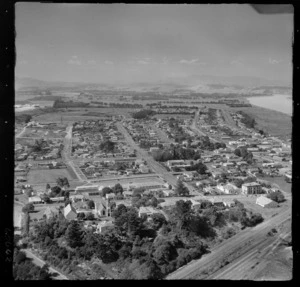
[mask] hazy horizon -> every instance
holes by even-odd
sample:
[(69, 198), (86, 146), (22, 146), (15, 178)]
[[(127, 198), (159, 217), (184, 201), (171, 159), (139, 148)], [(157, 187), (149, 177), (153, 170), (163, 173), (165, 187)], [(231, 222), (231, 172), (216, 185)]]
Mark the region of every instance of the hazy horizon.
[(93, 83), (126, 83), (166, 81), (173, 78), (186, 79), (201, 75), (228, 77), (242, 76), (266, 79), (288, 83), (292, 83), (292, 60), (293, 14), (276, 14), (268, 15), (258, 14), (249, 4), (203, 4), (187, 5), (153, 4), (149, 5), (129, 4), (65, 4), (43, 3), (16, 3), (16, 76), (51, 81)]

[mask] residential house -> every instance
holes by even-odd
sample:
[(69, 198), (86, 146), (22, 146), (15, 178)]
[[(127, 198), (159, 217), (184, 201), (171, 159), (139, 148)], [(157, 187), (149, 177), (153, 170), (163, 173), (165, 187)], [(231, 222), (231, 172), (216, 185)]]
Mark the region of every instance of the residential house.
[(48, 219), (57, 215), (61, 212), (60, 211), (59, 207), (55, 206), (48, 206), (44, 212), (44, 214), (46, 217)]
[(42, 199), (38, 196), (32, 196), (34, 197), (29, 197), (28, 200), (29, 203), (38, 204), (42, 204), (43, 203)]
[(114, 225), (112, 221), (103, 221), (99, 222), (96, 228), (95, 234), (96, 233), (100, 234), (103, 233), (105, 231), (112, 230), (114, 227)]
[(77, 217), (77, 213), (74, 207), (70, 204), (68, 204), (64, 209), (64, 217), (68, 220), (75, 220)]
[(160, 210), (155, 209), (152, 207), (149, 206), (145, 207), (143, 206), (139, 208), (139, 212), (138, 213), (139, 217), (145, 216), (149, 216), (154, 214), (158, 214), (161, 213)]

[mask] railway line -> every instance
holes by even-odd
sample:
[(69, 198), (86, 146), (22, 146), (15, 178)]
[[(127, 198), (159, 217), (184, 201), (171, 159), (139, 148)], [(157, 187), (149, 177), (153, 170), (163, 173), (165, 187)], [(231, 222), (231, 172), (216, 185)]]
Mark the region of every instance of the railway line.
[[(222, 274), (218, 275), (217, 272), (226, 266), (235, 262), (235, 260), (242, 260), (246, 256), (252, 257), (256, 254), (257, 250), (262, 250), (275, 240), (274, 239), (267, 237), (267, 233), (273, 228), (289, 220), (291, 216), (291, 209), (288, 207), (279, 214), (260, 224), (255, 227), (243, 230), (235, 236), (223, 242), (211, 250), (211, 253), (205, 255), (200, 259), (192, 262), (188, 265), (168, 275), (166, 279), (170, 280), (175, 279), (204, 279), (215, 278), (214, 275), (223, 280)], [(247, 262), (247, 257), (244, 261)]]

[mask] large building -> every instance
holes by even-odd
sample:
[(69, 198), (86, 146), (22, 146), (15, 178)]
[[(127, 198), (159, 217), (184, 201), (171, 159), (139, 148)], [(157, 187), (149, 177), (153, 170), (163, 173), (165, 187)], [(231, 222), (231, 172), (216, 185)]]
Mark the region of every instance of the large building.
[(255, 182), (250, 182), (252, 183), (246, 183), (242, 185), (242, 193), (245, 194), (258, 194), (262, 193), (262, 187), (259, 183)]
[(276, 202), (264, 196), (261, 196), (256, 199), (256, 204), (257, 204), (263, 207), (269, 208), (273, 207), (277, 207), (279, 205)]

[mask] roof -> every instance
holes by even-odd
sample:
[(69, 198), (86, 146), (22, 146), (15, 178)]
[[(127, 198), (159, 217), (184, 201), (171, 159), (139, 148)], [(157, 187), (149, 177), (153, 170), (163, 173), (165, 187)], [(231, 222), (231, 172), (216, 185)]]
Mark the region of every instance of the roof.
[(252, 186), (260, 186), (260, 184), (256, 182), (252, 182), (250, 183), (245, 183), (241, 186), (247, 186), (245, 187)]
[(70, 204), (68, 204), (64, 209), (64, 216), (67, 217), (65, 216), (71, 212), (71, 211), (75, 213), (76, 213), (76, 211), (72, 205)]
[(266, 205), (270, 203), (274, 202), (274, 201), (264, 196), (261, 196), (257, 198), (256, 203), (260, 205)]
[(113, 221), (102, 221), (98, 223), (98, 228), (101, 227), (110, 227), (108, 226), (112, 227), (115, 225), (111, 222)]
[(36, 196), (32, 196), (34, 197), (29, 197), (28, 200), (30, 202), (38, 201), (42, 201), (40, 197)]

